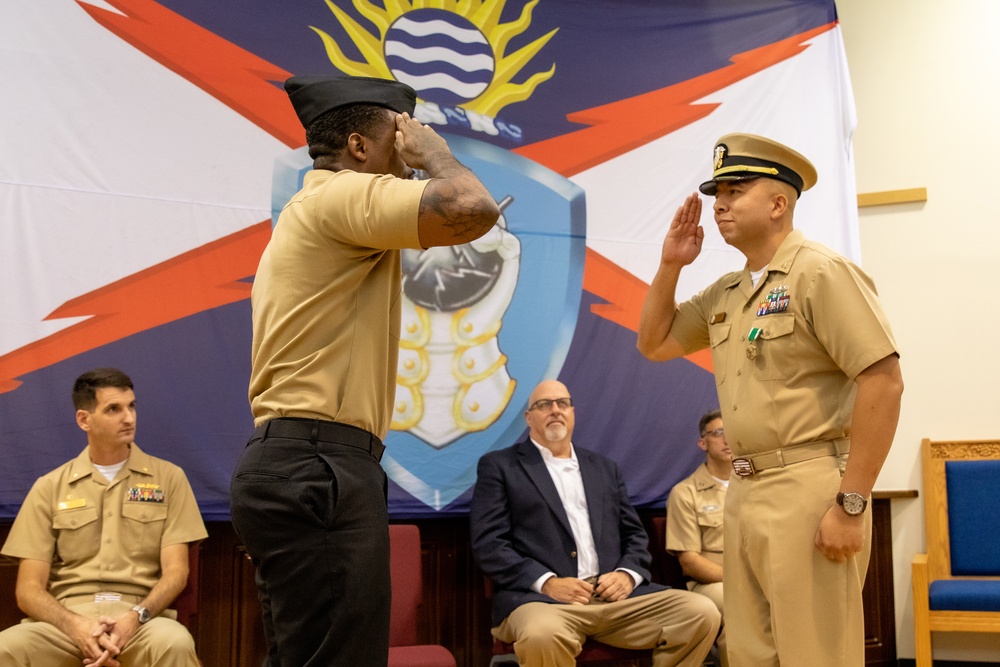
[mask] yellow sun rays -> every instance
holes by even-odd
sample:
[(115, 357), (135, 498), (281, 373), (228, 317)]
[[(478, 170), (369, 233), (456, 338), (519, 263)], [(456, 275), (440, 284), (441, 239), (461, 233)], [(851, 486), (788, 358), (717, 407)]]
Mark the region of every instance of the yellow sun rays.
[(534, 73), (522, 83), (513, 83), (512, 79), (530, 62), (559, 29), (553, 30), (510, 54), (506, 53), (509, 42), (530, 27), (532, 11), (540, 0), (533, 0), (525, 5), (517, 20), (502, 24), (499, 19), (508, 0), (384, 0), (384, 7), (378, 7), (368, 0), (353, 0), (353, 6), (358, 14), (375, 26), (377, 34), (370, 32), (330, 0), (325, 0), (327, 5), (359, 51), (364, 61), (351, 60), (328, 33), (314, 26), (310, 26), (322, 39), (329, 59), (334, 66), (348, 75), (393, 78), (384, 60), (383, 44), (385, 35), (393, 21), (409, 11), (428, 8), (445, 10), (464, 17), (477, 27), (490, 43), (496, 64), (493, 78), (487, 88), (477, 97), (461, 106), (466, 109), (493, 118), (504, 106), (527, 99), (539, 85), (551, 78), (556, 70), (554, 64), (546, 71)]

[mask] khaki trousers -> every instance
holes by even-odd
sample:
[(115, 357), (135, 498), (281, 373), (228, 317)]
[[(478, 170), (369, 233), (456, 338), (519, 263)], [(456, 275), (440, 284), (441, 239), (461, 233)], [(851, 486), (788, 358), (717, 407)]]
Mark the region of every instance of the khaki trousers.
[(717, 636), (720, 624), (720, 614), (711, 601), (704, 597), (690, 592), (670, 589), (610, 603), (595, 601), (587, 605), (579, 605), (533, 602), (520, 606), (492, 631), (495, 638), (513, 644), (519, 664), (531, 667), (572, 667), (587, 638), (591, 637), (611, 646), (638, 649), (653, 649), (653, 667), (700, 667)]
[[(47, 667), (78, 667), (82, 666), (83, 654), (69, 638), (52, 624), (27, 620), (0, 632), (0, 664), (4, 667), (25, 667), (39, 665)], [(118, 658), (124, 667), (199, 667), (193, 639), (185, 627), (175, 620), (161, 615), (142, 625)], [(92, 602), (66, 606), (73, 611), (89, 618), (96, 618), (102, 615), (116, 617), (131, 609), (135, 602)]]
[(719, 611), (723, 616), (723, 627), (716, 641), (721, 667), (729, 667), (726, 645), (726, 635), (724, 609), (724, 595), (722, 582), (717, 582), (706, 584), (690, 581), (688, 585), (689, 590), (707, 597), (715, 604)]
[(822, 516), (834, 505), (842, 476), (836, 458), (831, 456), (797, 463), (784, 468), (764, 470), (750, 477), (731, 477), (725, 508), (724, 596), (729, 663), (733, 667), (864, 667), (864, 625), (861, 593), (870, 555), (871, 508), (865, 511), (867, 537), (863, 550), (843, 563), (828, 560), (813, 543)]

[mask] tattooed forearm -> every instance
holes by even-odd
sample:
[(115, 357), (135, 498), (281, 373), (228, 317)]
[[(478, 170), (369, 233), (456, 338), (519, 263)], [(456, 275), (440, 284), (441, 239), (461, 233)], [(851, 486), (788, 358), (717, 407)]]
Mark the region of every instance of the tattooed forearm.
[(476, 180), (474, 188), (458, 179), (429, 184), (420, 205), (420, 217), (432, 212), (442, 219), (440, 223), (460, 243), (470, 242), (485, 234), (496, 222), (498, 210), (492, 198), (484, 199), (481, 186)]
[(448, 153), (433, 155), (425, 160), (426, 169), (431, 176), (422, 196), (418, 214), (420, 226), (420, 238), (422, 246), (456, 245), (472, 241), (484, 235), (493, 227), (500, 215), (499, 208), (490, 193), (477, 177)]

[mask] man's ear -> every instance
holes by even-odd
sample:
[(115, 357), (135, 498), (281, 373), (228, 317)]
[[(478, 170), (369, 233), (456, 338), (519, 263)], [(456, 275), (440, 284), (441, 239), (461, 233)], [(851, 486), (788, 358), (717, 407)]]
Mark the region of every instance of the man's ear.
[(772, 206), (771, 215), (772, 219), (777, 219), (782, 217), (787, 213), (789, 204), (788, 196), (782, 192), (776, 192), (772, 198)]
[(356, 161), (364, 163), (367, 159), (367, 139), (362, 135), (356, 132), (349, 135), (347, 142), (347, 150)]
[(707, 452), (708, 448), (707, 442), (706, 442), (704, 437), (698, 439), (697, 446), (703, 451)]
[(79, 427), (84, 431), (89, 432), (90, 428), (89, 419), (91, 413), (83, 409), (79, 409), (76, 413), (76, 421)]

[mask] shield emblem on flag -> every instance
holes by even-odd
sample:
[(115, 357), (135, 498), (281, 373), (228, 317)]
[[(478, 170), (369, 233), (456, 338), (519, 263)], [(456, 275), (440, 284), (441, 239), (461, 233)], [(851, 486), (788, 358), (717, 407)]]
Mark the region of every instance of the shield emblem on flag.
[[(482, 180), (502, 208), (503, 215), (493, 230), (479, 240), (460, 246), (403, 251), (403, 315), (397, 385), (392, 426), (386, 440), (387, 449), (382, 462), (390, 478), (427, 507), (442, 510), (474, 484), (477, 459), (486, 452), (513, 444), (525, 428), (523, 413), (529, 394), (541, 380), (558, 377), (575, 329), (581, 298), (586, 235), (585, 191), (562, 176), (526, 158), (481, 141), (442, 133), (456, 157)], [(272, 220), (276, 221), (282, 207), (298, 189), (312, 164), (304, 147), (276, 159), (272, 192)]]

